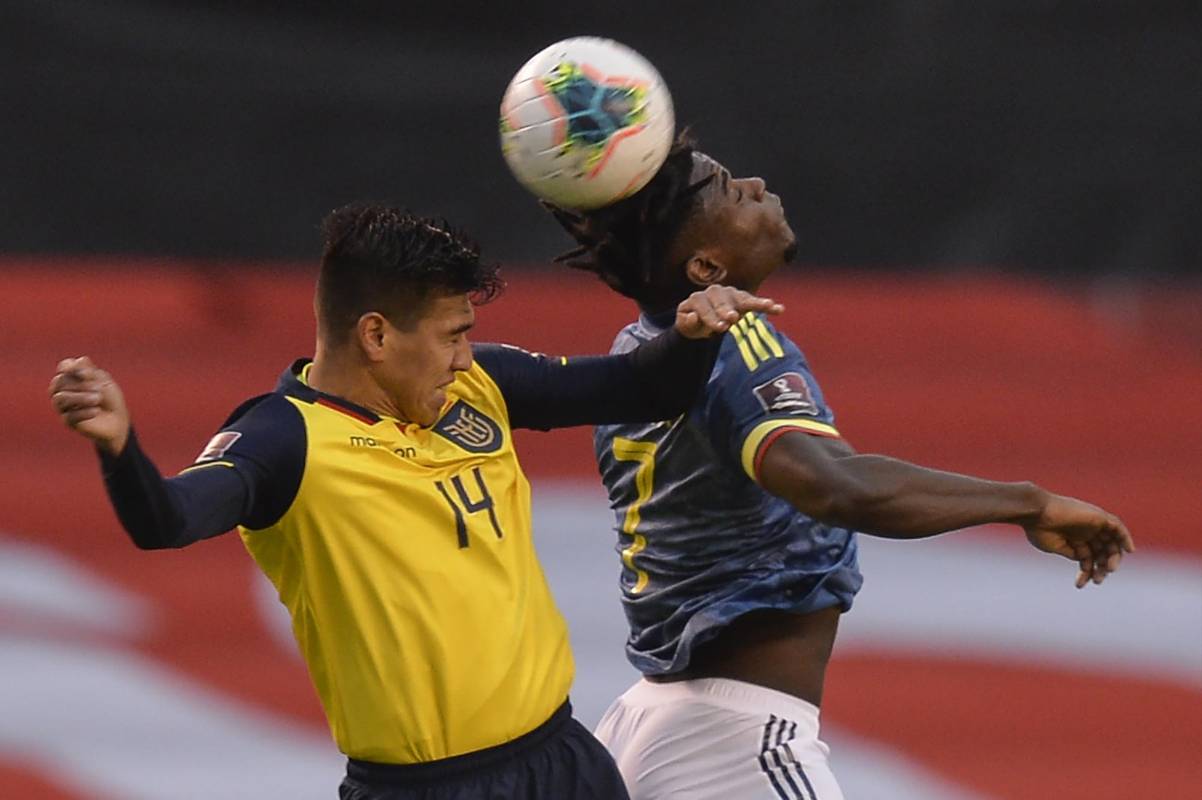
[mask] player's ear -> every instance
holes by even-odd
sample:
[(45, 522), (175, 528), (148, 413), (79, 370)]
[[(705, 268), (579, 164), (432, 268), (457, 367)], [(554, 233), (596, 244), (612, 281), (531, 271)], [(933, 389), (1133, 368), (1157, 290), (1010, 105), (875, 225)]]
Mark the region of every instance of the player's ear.
[(388, 327), (387, 319), (381, 314), (375, 311), (364, 313), (358, 320), (356, 326), (356, 341), (362, 351), (369, 361), (376, 362), (384, 360), (384, 345)]
[(685, 273), (689, 281), (694, 284), (703, 287), (715, 284), (724, 283), (727, 273), (725, 267), (709, 256), (701, 253), (694, 253), (687, 261), (685, 267)]

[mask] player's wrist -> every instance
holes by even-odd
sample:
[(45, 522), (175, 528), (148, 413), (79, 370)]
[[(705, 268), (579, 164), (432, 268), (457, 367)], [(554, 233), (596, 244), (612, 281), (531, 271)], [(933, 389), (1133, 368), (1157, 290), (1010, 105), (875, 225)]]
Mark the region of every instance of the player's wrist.
[(1013, 484), (1019, 509), (1011, 520), (1016, 524), (1026, 527), (1036, 524), (1044, 515), (1048, 505), (1054, 495), (1032, 482), (1026, 481)]
[(131, 428), (127, 425), (124, 430), (110, 437), (99, 438), (94, 440), (96, 448), (109, 457), (113, 459), (119, 458), (125, 450), (130, 438)]

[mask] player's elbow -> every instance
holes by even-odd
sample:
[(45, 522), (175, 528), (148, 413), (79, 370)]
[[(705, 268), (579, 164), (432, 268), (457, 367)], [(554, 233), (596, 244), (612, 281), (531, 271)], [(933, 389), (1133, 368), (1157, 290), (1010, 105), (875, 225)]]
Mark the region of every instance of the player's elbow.
[(131, 536), (131, 540), (133, 544), (138, 550), (149, 551), (171, 549), (172, 545), (167, 542), (155, 539)]
[(137, 549), (145, 551), (176, 549), (184, 547), (190, 541), (178, 532), (166, 531), (158, 528), (142, 529), (133, 529), (127, 528), (126, 531), (132, 543)]
[(797, 493), (790, 500), (792, 505), (803, 513), (818, 521), (833, 525), (846, 526), (851, 525), (856, 515), (856, 511), (865, 505), (855, 492), (841, 487), (828, 485)]
[(818, 521), (833, 525), (854, 527), (867, 509), (874, 507), (880, 501), (873, 488), (846, 471), (833, 466), (823, 470), (804, 470), (791, 477), (785, 497), (797, 510)]

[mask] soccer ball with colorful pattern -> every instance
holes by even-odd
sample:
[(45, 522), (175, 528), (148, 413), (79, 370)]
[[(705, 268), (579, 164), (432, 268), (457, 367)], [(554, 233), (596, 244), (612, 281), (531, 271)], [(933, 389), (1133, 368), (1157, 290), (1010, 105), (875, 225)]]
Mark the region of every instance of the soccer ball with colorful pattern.
[(613, 40), (591, 37), (576, 37), (557, 42), (532, 57), (512, 78), (500, 107), (500, 134), (503, 156), (518, 181), (537, 196), (558, 206), (579, 210), (597, 209), (637, 192), (654, 176), (666, 157), (674, 137), (675, 122), (671, 97), (657, 70), (637, 52)]

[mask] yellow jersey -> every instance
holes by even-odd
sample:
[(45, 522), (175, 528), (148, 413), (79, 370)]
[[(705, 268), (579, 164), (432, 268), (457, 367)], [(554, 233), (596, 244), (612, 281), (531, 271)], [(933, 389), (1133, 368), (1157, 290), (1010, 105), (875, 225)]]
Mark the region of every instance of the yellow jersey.
[(340, 750), (356, 760), (397, 764), (429, 762), (501, 745), (539, 727), (565, 702), (574, 672), (566, 626), (551, 597), (532, 544), (530, 488), (513, 449), (512, 429), (670, 418), (688, 407), (713, 362), (717, 342), (690, 342), (673, 333), (623, 356), (554, 359), (503, 346), (476, 346), (474, 363), (451, 384), (438, 421), (428, 428), (407, 424), (314, 389), (304, 382), (307, 361), (298, 361), (284, 373), (274, 393), (253, 399), (239, 407), (191, 466), (165, 481), (132, 434), (120, 456), (102, 458), (108, 492), (124, 528), (142, 549), (181, 547), (237, 527), (249, 553), (275, 586), (292, 617), (293, 630)]
[(438, 424), (430, 428), (402, 423), (308, 389), (301, 374), (285, 380), (280, 398), (299, 415), (306, 443), (303, 471), (293, 502), (279, 520), (261, 529), (240, 528), (245, 547), (275, 586), (291, 614), (295, 634), (340, 750), (353, 758), (388, 763), (425, 762), (508, 742), (540, 725), (566, 698), (574, 674), (566, 624), (553, 601), (532, 544), (530, 487), (514, 452), (504, 401), (497, 387), (477, 362), (448, 388), (448, 400)]

